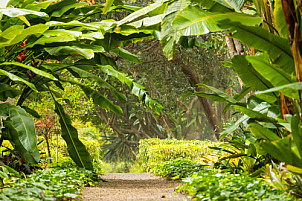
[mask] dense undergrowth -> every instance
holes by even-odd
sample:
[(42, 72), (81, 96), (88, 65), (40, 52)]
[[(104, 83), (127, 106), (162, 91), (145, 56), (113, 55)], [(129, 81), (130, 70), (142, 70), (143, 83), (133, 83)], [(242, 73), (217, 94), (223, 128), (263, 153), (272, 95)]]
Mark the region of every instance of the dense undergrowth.
[[(267, 164), (269, 170), (256, 174), (259, 177), (255, 177), (243, 168), (235, 174), (234, 170), (238, 170), (238, 165), (245, 166), (238, 158), (228, 158), (227, 154), (218, 151), (223, 144), (211, 142), (171, 140), (148, 139), (146, 140), (141, 140), (139, 156), (139, 161), (146, 171), (150, 172), (169, 179), (181, 179), (183, 184), (176, 188), (176, 192), (184, 192), (188, 194), (195, 200), (294, 200), (298, 199), (288, 194), (295, 194), (287, 188), (278, 188), (278, 184), (284, 186), (286, 182), (281, 180), (291, 180), (289, 173), (283, 172), (282, 176), (278, 175), (278, 171), (269, 168), (269, 164)], [(237, 168), (227, 168), (226, 163), (230, 166), (237, 167)], [(293, 179), (291, 189), (295, 187)], [(231, 147), (227, 151), (231, 153)]]
[(49, 200), (64, 200), (77, 198), (80, 196), (82, 188), (87, 185), (92, 186), (96, 185), (100, 179), (97, 174), (91, 171), (83, 169), (75, 168), (47, 168), (49, 169), (40, 170), (32, 174), (27, 177), (24, 177), (16, 172), (14, 174), (7, 172), (12, 170), (4, 170), (1, 176), (3, 178), (2, 183), (5, 188), (1, 189), (0, 200), (30, 201)]

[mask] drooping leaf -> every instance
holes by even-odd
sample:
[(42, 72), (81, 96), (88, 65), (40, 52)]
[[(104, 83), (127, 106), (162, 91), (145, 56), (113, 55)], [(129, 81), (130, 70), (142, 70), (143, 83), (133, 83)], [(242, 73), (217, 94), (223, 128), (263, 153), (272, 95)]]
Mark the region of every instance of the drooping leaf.
[[(216, 95), (221, 98), (225, 100), (222, 102), (229, 102), (234, 104), (238, 102), (237, 101), (231, 97), (229, 96), (225, 93), (213, 87), (203, 84), (198, 84), (198, 86), (209, 90), (215, 92), (215, 96)], [(200, 92), (196, 92), (197, 95)]]
[(117, 54), (123, 58), (124, 59), (134, 63), (142, 64), (141, 60), (135, 55), (120, 47), (117, 48), (112, 50), (111, 51)]
[(268, 141), (261, 142), (261, 146), (264, 150), (275, 158), (286, 163), (287, 164), (292, 165), (297, 167), (302, 168), (302, 160), (296, 155), (294, 153), (291, 148), (291, 136), (288, 136), (278, 141), (274, 141), (270, 142)]
[(240, 11), (245, 2), (245, 0), (212, 0), (228, 8), (235, 9), (233, 10)]
[(118, 26), (120, 26), (137, 18), (143, 16), (161, 6), (162, 6), (165, 1), (161, 2), (157, 2), (149, 5), (133, 13), (132, 13), (118, 22), (117, 25)]
[(278, 32), (281, 37), (286, 38), (288, 37), (288, 28), (285, 20), (283, 11), (282, 6), (281, 0), (276, 0), (274, 6), (274, 16), (276, 25), (275, 25)]
[(55, 111), (58, 115), (60, 117), (59, 121), (61, 126), (62, 136), (63, 138), (66, 142), (67, 146), (67, 150), (70, 156), (77, 165), (78, 166), (89, 170), (93, 170), (93, 166), (91, 157), (84, 144), (79, 140), (77, 131), (71, 124), (71, 120), (69, 116), (65, 113), (62, 106), (56, 101), (55, 102)]
[(2, 62), (4, 63), (0, 63), (0, 66), (7, 66), (12, 65), (24, 68), (29, 70), (35, 73), (36, 74), (41, 76), (52, 80), (56, 80), (56, 79), (53, 75), (39, 69), (22, 63), (16, 62)]
[(161, 30), (161, 43), (163, 51), (169, 61), (173, 58), (175, 43), (179, 40), (180, 36), (180, 34), (172, 27), (172, 23), (177, 14), (190, 4), (190, 0), (176, 0), (169, 5), (165, 12), (165, 16), (162, 23)]
[[(275, 87), (292, 83), (294, 81), (291, 76), (279, 68), (274, 66), (266, 61), (260, 56), (247, 56), (246, 58), (253, 66), (256, 71), (260, 74), (267, 80)], [(298, 98), (298, 93), (296, 90), (288, 89), (284, 89), (280, 91), (285, 95), (290, 96), (294, 95), (297, 100)]]
[[(235, 101), (239, 101), (241, 100), (249, 93), (253, 90), (253, 88), (245, 86), (244, 86), (240, 92), (239, 94), (235, 94), (233, 97), (233, 99), (237, 100)], [(224, 113), (231, 107), (232, 103), (227, 103), (224, 107), (222, 112), (224, 112)]]
[(0, 100), (2, 101), (6, 101), (8, 97), (13, 98), (21, 94), (22, 92), (19, 90), (14, 88), (7, 84), (1, 83), (0, 84)]
[[(261, 94), (275, 92), (280, 91), (286, 89), (301, 90), (302, 88), (302, 83), (300, 82), (296, 82), (298, 83), (294, 83), (281, 86), (272, 88), (265, 90), (261, 91), (257, 91), (256, 94)], [(293, 98), (296, 96), (296, 93), (293, 94), (288, 96), (290, 97)]]
[(250, 124), (249, 125), (249, 129), (254, 136), (258, 139), (263, 139), (271, 141), (280, 140), (280, 137), (277, 136), (277, 134), (266, 128), (256, 123), (252, 123)]
[(71, 9), (73, 8), (80, 7), (87, 5), (89, 4), (86, 2), (79, 2), (81, 3), (77, 3), (66, 5), (57, 10), (56, 10), (52, 13), (51, 17), (60, 17), (65, 13)]
[(0, 14), (6, 15), (10, 17), (15, 17), (27, 15), (32, 14), (30, 15), (35, 15), (41, 17), (45, 17), (49, 16), (47, 14), (43, 12), (39, 12), (31, 10), (16, 8), (0, 8)]
[(107, 82), (99, 77), (100, 76), (97, 76), (92, 73), (85, 71), (87, 70), (82, 70), (84, 69), (78, 66), (80, 65), (76, 65), (76, 67), (71, 67), (72, 70), (79, 74), (79, 78), (91, 78), (95, 80), (99, 85), (99, 87), (107, 88), (111, 90), (115, 96), (120, 100), (118, 101), (125, 102), (126, 100), (126, 96), (122, 93), (117, 90)]
[(111, 66), (107, 65), (96, 65), (105, 73), (116, 78), (123, 83), (127, 84), (131, 89), (131, 93), (140, 98), (138, 99), (144, 103), (144, 104), (152, 109), (154, 109), (157, 114), (160, 114), (163, 108), (159, 103), (153, 100), (152, 100), (147, 91), (144, 87), (135, 82), (133, 82), (135, 81), (127, 76), (127, 75), (116, 70)]
[(67, 55), (78, 54), (83, 56), (84, 58), (89, 59), (93, 58), (94, 56), (94, 51), (91, 49), (85, 49), (74, 46), (61, 46), (57, 47), (48, 47), (44, 49), (51, 55), (58, 56), (63, 55)]
[(294, 73), (294, 62), (290, 48), (288, 40), (275, 35), (260, 27), (246, 26), (236, 22), (229, 23), (225, 22), (219, 26), (223, 28), (229, 28), (230, 32), (235, 32), (230, 36), (240, 41), (249, 46), (259, 50), (266, 51), (270, 56), (274, 64), (279, 65), (283, 70), (289, 74)]
[(34, 84), (31, 83), (11, 73), (7, 71), (0, 69), (0, 74), (5, 75), (11, 79), (12, 80), (18, 82), (22, 82), (31, 88), (32, 90), (37, 91), (37, 90)]
[(42, 9), (45, 9), (51, 4), (57, 1), (55, 0), (47, 0), (49, 1), (41, 2), (36, 2), (28, 4), (23, 8), (30, 10), (39, 11)]
[(222, 28), (217, 25), (221, 21), (231, 19), (235, 21), (246, 25), (251, 26), (261, 23), (261, 18), (248, 15), (240, 13), (229, 12), (223, 13), (214, 13), (208, 12), (204, 10), (197, 6), (192, 6), (190, 5), (179, 13), (174, 20), (172, 24), (173, 27), (184, 36), (201, 35), (206, 34), (210, 32), (215, 32), (224, 30), (229, 27)]
[(259, 121), (275, 123), (277, 123), (277, 120), (262, 113), (258, 111), (253, 110), (242, 106), (237, 105), (233, 105), (235, 106), (231, 106), (235, 109), (245, 114), (250, 118), (255, 119)]
[(109, 8), (113, 5), (114, 1), (115, 0), (106, 0), (105, 4), (103, 8), (103, 13), (106, 14), (109, 10)]
[(40, 118), (42, 117), (38, 114), (38, 112), (33, 109), (30, 108), (25, 106), (21, 106), (21, 108), (25, 110), (26, 112), (34, 117), (39, 119)]
[(302, 160), (302, 129), (300, 117), (296, 114), (291, 119), (291, 126), (293, 141), (293, 145), (296, 149), (297, 150), (297, 154)]

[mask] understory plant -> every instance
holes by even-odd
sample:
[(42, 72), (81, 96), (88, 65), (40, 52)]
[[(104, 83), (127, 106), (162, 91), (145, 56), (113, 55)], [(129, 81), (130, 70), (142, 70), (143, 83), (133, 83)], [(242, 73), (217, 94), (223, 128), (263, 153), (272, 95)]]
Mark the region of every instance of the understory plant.
[(33, 174), (25, 178), (16, 178), (5, 184), (5, 188), (1, 189), (0, 196), (0, 200), (13, 200), (18, 201), (25, 200), (23, 201), (55, 200), (73, 199), (79, 197), (84, 186), (95, 186), (100, 179), (98, 175), (88, 170), (76, 168), (67, 168), (63, 169), (57, 168), (47, 168), (49, 169), (40, 170)]

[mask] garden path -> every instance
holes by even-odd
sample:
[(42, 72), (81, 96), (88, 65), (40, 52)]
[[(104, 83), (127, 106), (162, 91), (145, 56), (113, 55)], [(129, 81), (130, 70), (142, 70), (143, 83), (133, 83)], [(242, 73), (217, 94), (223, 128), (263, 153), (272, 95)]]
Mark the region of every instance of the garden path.
[(110, 173), (101, 177), (103, 179), (109, 181), (100, 183), (99, 187), (86, 187), (81, 198), (85, 201), (162, 201), (180, 201), (187, 200), (185, 195), (178, 193), (174, 194), (174, 188), (178, 186), (181, 183), (178, 181), (169, 181), (160, 177), (152, 175), (148, 173)]

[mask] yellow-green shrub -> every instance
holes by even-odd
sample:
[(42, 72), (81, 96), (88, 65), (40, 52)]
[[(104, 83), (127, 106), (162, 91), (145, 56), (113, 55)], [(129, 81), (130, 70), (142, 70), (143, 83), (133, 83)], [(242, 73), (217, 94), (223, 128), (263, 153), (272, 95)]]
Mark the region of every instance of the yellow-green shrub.
[(217, 146), (218, 144), (217, 142), (205, 141), (194, 140), (190, 141), (186, 140), (166, 139), (161, 140), (159, 139), (153, 138), (149, 139), (140, 140), (139, 151), (138, 157), (143, 169), (146, 171), (151, 171), (155, 167), (166, 161), (172, 160), (180, 158), (188, 159), (194, 161), (207, 163), (212, 161), (214, 162), (216, 158), (217, 151), (208, 148), (212, 146)]

